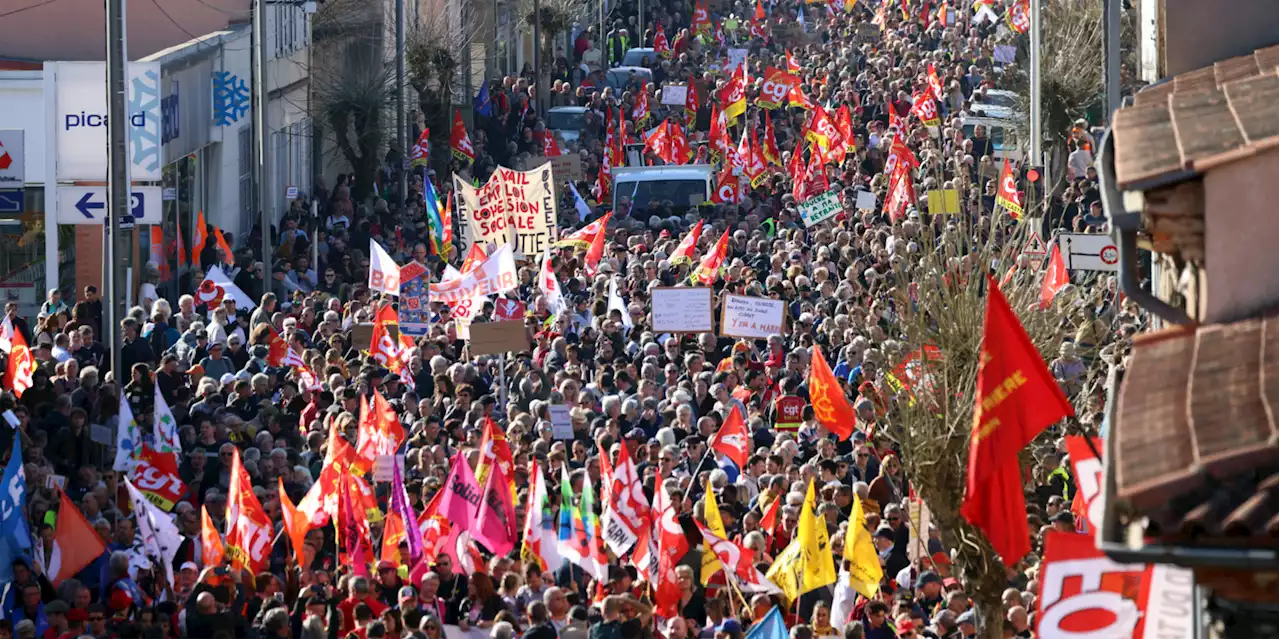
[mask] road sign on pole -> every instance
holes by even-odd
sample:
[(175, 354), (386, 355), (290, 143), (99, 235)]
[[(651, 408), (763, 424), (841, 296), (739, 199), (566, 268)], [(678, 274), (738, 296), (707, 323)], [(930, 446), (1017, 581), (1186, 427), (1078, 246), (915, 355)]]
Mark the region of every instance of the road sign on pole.
[(1060, 251), (1069, 271), (1085, 270), (1090, 271), (1119, 272), (1119, 250), (1113, 238), (1108, 234), (1062, 233), (1058, 237)]
[[(62, 186), (58, 192), (58, 223), (77, 225), (102, 225), (107, 215), (108, 186), (88, 187)], [(144, 187), (134, 186), (131, 192), (131, 215), (133, 223), (146, 224), (160, 224), (162, 219), (162, 189), (158, 187)]]

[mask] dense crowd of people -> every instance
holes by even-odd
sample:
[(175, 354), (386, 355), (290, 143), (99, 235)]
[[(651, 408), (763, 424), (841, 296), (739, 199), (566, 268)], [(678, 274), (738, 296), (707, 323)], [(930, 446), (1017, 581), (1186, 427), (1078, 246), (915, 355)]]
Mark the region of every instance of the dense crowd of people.
[[(984, 125), (964, 125), (991, 91), (1017, 88), (1026, 78), (1005, 51), (1019, 40), (1003, 21), (974, 21), (969, 3), (712, 4), (704, 28), (690, 3), (662, 0), (646, 4), (643, 26), (629, 4), (615, 8), (607, 34), (585, 28), (554, 66), (549, 102), (539, 109), (530, 77), (508, 77), (489, 84), (489, 114), (474, 117), (474, 162), (449, 161), (449, 169), (483, 182), (498, 167), (533, 168), (546, 152), (545, 106), (587, 106), (583, 128), (555, 145), (582, 158), (584, 179), (559, 193), (561, 236), (605, 214), (614, 200), (592, 197), (613, 121), (627, 121), (615, 135), (633, 142), (660, 122), (676, 122), (699, 157), (714, 159), (715, 91), (731, 81), (728, 48), (748, 49), (746, 102), (754, 106), (770, 66), (798, 76), (795, 100), (769, 113), (779, 157), (730, 203), (630, 202), (612, 215), (605, 253), (589, 265), (581, 247), (559, 247), (550, 261), (565, 301), (554, 314), (531, 261), (505, 297), (526, 302), (530, 350), (507, 357), (471, 356), (453, 309), (433, 300), (429, 333), (400, 341), (398, 363), (371, 354), (367, 329), (390, 299), (369, 290), (370, 239), (387, 248), (401, 266), (417, 260), (441, 279), (467, 255), (459, 246), (434, 246), (420, 183), (408, 197), (339, 180), (316, 194), (318, 220), (296, 206), (273, 233), (275, 254), (260, 256), (255, 238), (228, 260), (209, 242), (183, 281), (144, 288), (120, 326), (124, 344), (117, 364), (105, 346), (103, 300), (91, 285), (75, 296), (52, 291), (35, 318), (6, 307), (7, 343), (20, 334), (36, 364), (26, 388), (3, 399), (12, 428), (0, 428), (0, 459), (18, 455), (25, 488), (17, 512), (2, 512), (8, 548), (0, 639), (303, 637), (341, 639), (462, 637), (734, 639), (780, 630), (792, 637), (973, 637), (981, 630), (965, 577), (954, 565), (950, 530), (910, 530), (913, 484), (894, 434), (899, 401), (889, 375), (909, 350), (897, 321), (904, 289), (929, 276), (917, 267), (931, 251), (947, 251), (948, 277), (983, 273), (977, 254), (1016, 235), (1019, 222), (996, 206), (1001, 159)], [(611, 552), (597, 573), (572, 560), (545, 566), (520, 545), (499, 554), (478, 543), (441, 544), (427, 518), (414, 540), (391, 543), (393, 512), (430, 513), (462, 462), (481, 474), (497, 439), (509, 445), (517, 530), (526, 523), (539, 482), (546, 482), (546, 520), (558, 523), (567, 508), (601, 511), (610, 469), (629, 457), (649, 504), (666, 501), (689, 543), (675, 570), (679, 614), (662, 614), (651, 574)], [(848, 526), (866, 526), (885, 575), (874, 598), (850, 594), (842, 581), (791, 598), (776, 588), (746, 589), (702, 558), (709, 509), (764, 573), (788, 550), (806, 516), (817, 515), (840, 567)], [(1054, 302), (1067, 309), (1051, 371), (1088, 427), (1101, 428), (1105, 367), (1123, 362), (1125, 340), (1147, 321), (1105, 276), (1079, 272)], [(758, 341), (651, 330), (651, 287), (685, 283), (699, 261), (673, 260), (678, 245), (700, 219), (705, 226), (695, 252), (702, 257), (728, 229), (727, 255), (713, 290), (786, 300), (786, 332)], [(1067, 177), (1047, 193), (1041, 232), (1103, 230), (1090, 127), (1082, 120), (1073, 132)], [(1037, 449), (1026, 479), (1028, 536), (1078, 528), (1070, 506), (1076, 487), (1059, 441)], [(269, 522), (268, 558), (255, 574), (238, 551), (212, 558), (201, 530), (229, 531), (244, 514), (240, 490), (256, 496)], [(403, 434), (395, 481), (342, 455), (362, 445), (359, 428), (377, 394)], [(814, 350), (822, 350), (858, 418), (849, 437), (838, 437), (815, 416), (807, 383)], [(291, 511), (311, 494), (333, 468), (363, 474), (371, 493), (354, 509), (347, 488), (321, 511), (348, 514), (293, 536)], [(1011, 570), (1003, 602), (1004, 636), (1032, 637), (1037, 562), (1034, 553)], [(813, 106), (851, 115), (843, 155), (825, 164), (805, 138)], [(806, 229), (796, 198), (814, 195), (793, 179), (795, 163), (817, 166), (805, 177), (840, 195), (843, 211), (824, 225)], [(59, 569), (75, 553), (58, 539), (70, 506), (105, 544), (102, 554), (72, 576)], [(651, 81), (606, 87), (603, 73), (633, 47), (655, 47)], [(172, 519), (182, 541), (168, 562), (153, 557), (156, 525), (140, 513), (134, 485)], [(750, 435), (750, 455), (742, 465), (709, 448), (709, 440), (736, 411)], [(179, 479), (170, 500), (138, 468), (138, 451), (118, 452), (129, 412), (148, 446), (151, 472)], [(919, 165), (906, 173), (918, 197), (891, 214), (893, 145), (904, 144)], [(253, 304), (248, 310), (229, 294), (210, 305), (199, 285), (216, 265)], [(660, 103), (664, 87), (691, 82), (701, 100), (693, 112)], [(1022, 257), (1008, 275), (1017, 286), (1040, 286), (1040, 258)], [(938, 125), (930, 132), (913, 103), (935, 79)], [(957, 190), (959, 213), (929, 215), (928, 191)], [(766, 133), (762, 109), (751, 105), (733, 130), (735, 146), (744, 126)], [(551, 416), (567, 406), (573, 434), (562, 437)], [(430, 172), (443, 203), (452, 187), (447, 174)], [(648, 95), (649, 121), (631, 120), (641, 95)], [(489, 301), (470, 322), (493, 320), (498, 307)], [(877, 197), (872, 211), (854, 208), (863, 191)], [(352, 530), (362, 530), (370, 546), (350, 546)], [(661, 163), (662, 150), (647, 148), (643, 163)], [(914, 535), (928, 550), (908, 550)]]

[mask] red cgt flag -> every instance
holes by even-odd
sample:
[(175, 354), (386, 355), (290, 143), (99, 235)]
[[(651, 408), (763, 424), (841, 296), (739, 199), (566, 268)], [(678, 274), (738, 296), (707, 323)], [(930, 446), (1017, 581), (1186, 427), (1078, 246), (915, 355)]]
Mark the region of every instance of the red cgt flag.
[(709, 442), (710, 448), (719, 452), (730, 458), (740, 469), (745, 467), (749, 456), (751, 439), (742, 414), (738, 406), (734, 404), (724, 422)]
[(451, 129), (450, 142), (450, 147), (455, 158), (461, 162), (475, 161), (475, 152), (470, 140), (464, 123), (459, 112), (455, 111), (454, 117)]
[(1069, 275), (1057, 243), (1055, 241), (1049, 256), (1048, 267), (1042, 284), (1039, 303), (1040, 310), (1048, 309), (1057, 293), (1070, 283)]
[(245, 568), (256, 574), (266, 567), (272, 544), (273, 525), (253, 491), (250, 479), (243, 465), (237, 448), (234, 453), (230, 476), (230, 483), (227, 507), (226, 553), (232, 559), (232, 569)]
[(845, 394), (825, 359), (820, 348), (815, 345), (812, 349), (809, 377), (810, 400), (816, 417), (828, 431), (834, 433), (843, 441), (850, 437), (856, 423), (856, 415)]
[(1017, 453), (1033, 440), (1046, 426), (1075, 413), (993, 279), (988, 275), (984, 332), (979, 361), (973, 425), (971, 435), (966, 490), (961, 512), (965, 519), (983, 531), (1006, 566), (1013, 566), (1031, 550), (1025, 522), (1025, 504)]

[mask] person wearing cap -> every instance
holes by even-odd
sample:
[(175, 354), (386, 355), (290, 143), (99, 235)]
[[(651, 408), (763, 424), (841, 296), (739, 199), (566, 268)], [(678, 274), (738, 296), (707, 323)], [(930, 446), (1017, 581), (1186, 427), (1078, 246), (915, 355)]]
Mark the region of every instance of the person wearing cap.
[(396, 563), (386, 560), (382, 560), (377, 565), (376, 590), (379, 601), (390, 607), (397, 605), (400, 590), (405, 584), (398, 572)]
[(957, 615), (956, 620), (958, 630), (963, 639), (976, 639), (978, 629), (977, 626), (976, 613), (974, 609), (969, 609)]
[(46, 622), (46, 627), (39, 635), (40, 639), (56, 639), (66, 632), (69, 626), (67, 615), (71, 608), (59, 598), (44, 605), (44, 615)]
[(942, 578), (935, 571), (924, 571), (917, 579), (915, 584), (916, 596), (916, 602), (923, 611), (927, 619), (944, 606)]
[[(210, 342), (208, 346), (208, 356), (198, 362), (199, 366), (203, 369), (204, 375), (215, 379), (224, 380), (230, 374), (234, 379), (235, 368), (233, 362), (224, 356), (224, 347), (222, 343), (216, 342)], [(222, 381), (223, 386), (228, 382)]]

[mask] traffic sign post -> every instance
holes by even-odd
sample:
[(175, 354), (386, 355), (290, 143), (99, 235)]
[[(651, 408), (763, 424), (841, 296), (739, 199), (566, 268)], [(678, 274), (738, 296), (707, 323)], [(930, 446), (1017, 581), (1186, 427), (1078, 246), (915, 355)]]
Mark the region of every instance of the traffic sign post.
[(22, 214), (24, 211), (24, 189), (2, 189), (0, 192), (0, 213), (5, 214)]
[(1059, 248), (1067, 268), (1071, 271), (1084, 271), (1119, 272), (1119, 250), (1113, 238), (1108, 234), (1062, 233), (1058, 237)]
[[(63, 186), (58, 189), (58, 223), (76, 225), (103, 225), (107, 215), (108, 187), (77, 187)], [(160, 224), (162, 219), (162, 189), (158, 187), (143, 187), (135, 186), (132, 190), (130, 215), (122, 216), (120, 221), (121, 225), (144, 224)]]

